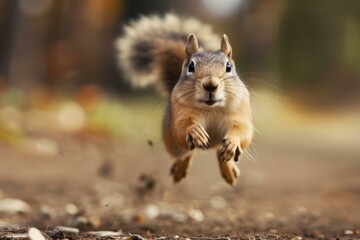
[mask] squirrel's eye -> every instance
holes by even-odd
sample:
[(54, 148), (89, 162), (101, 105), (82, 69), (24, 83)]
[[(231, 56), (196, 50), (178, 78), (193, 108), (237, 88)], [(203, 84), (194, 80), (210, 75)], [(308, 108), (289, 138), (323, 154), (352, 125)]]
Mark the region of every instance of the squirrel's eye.
[(190, 62), (188, 66), (188, 71), (189, 73), (193, 73), (195, 70), (195, 65), (194, 61), (190, 61)]
[(231, 72), (231, 70), (232, 66), (230, 62), (227, 62), (226, 65), (226, 72), (229, 72), (227, 73)]

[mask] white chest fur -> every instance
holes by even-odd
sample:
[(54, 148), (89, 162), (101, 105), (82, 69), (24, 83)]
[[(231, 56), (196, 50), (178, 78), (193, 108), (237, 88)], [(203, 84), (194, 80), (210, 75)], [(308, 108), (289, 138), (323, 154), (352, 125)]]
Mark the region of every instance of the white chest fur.
[(229, 123), (227, 114), (221, 111), (204, 111), (201, 117), (201, 123), (204, 127), (207, 132), (210, 136), (211, 140), (210, 139), (210, 144), (213, 148), (214, 147), (218, 145), (221, 144), (223, 138), (224, 138), (229, 127)]

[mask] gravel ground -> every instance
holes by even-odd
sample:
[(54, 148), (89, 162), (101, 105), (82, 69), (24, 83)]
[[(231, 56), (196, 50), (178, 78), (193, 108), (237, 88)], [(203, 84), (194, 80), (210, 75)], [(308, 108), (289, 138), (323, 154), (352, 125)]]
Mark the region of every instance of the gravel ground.
[(240, 160), (241, 176), (236, 187), (229, 186), (221, 179), (213, 151), (200, 152), (195, 159), (189, 178), (175, 186), (168, 175), (171, 161), (165, 151), (160, 140), (142, 138), (139, 142), (115, 142), (104, 136), (84, 133), (73, 134), (43, 133), (32, 133), (31, 144), (41, 141), (42, 148), (31, 147), (28, 143), (18, 144), (0, 143), (1, 158), (0, 179), (0, 238), (65, 239), (252, 239), (360, 239), (360, 165), (357, 153), (339, 151), (330, 149), (325, 151), (300, 148), (292, 143), (287, 143), (285, 152), (281, 141), (264, 144), (253, 153), (257, 161), (246, 158)]

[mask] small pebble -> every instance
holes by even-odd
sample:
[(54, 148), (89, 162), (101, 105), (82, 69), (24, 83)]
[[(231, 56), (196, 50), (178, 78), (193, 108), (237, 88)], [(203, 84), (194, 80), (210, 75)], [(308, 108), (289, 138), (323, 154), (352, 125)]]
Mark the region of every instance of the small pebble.
[(344, 233), (346, 235), (353, 235), (354, 233), (354, 231), (352, 230), (345, 230)]
[(276, 229), (269, 229), (268, 232), (272, 234), (277, 234), (278, 232), (278, 230)]
[(66, 211), (69, 215), (74, 215), (78, 214), (79, 211), (77, 206), (76, 205), (72, 203), (68, 203), (65, 207)]
[(1, 239), (28, 239), (29, 237), (28, 233), (20, 233), (16, 234), (11, 234), (3, 235), (2, 234)]
[(142, 223), (145, 221), (145, 216), (141, 214), (139, 215), (134, 216), (134, 218), (133, 218), (135, 222)]
[(145, 240), (143, 237), (137, 234), (129, 234), (131, 238), (131, 240)]
[(187, 222), (188, 218), (188, 216), (184, 214), (176, 212), (175, 212), (171, 214), (172, 219), (177, 222), (183, 223)]
[(293, 238), (291, 239), (293, 240), (302, 240), (302, 238), (303, 237), (297, 236)]
[(86, 119), (86, 115), (84, 110), (80, 104), (74, 102), (70, 102), (68, 103), (62, 104), (59, 109), (58, 114), (58, 119), (59, 123), (63, 128), (63, 129), (68, 131), (71, 132), (75, 132), (79, 130), (81, 130), (85, 123)]
[(63, 226), (57, 226), (53, 229), (56, 231), (64, 232), (73, 233), (78, 233), (80, 232), (78, 228)]
[(159, 215), (159, 209), (156, 205), (150, 204), (146, 206), (144, 210), (144, 214), (145, 218), (151, 220), (156, 219)]
[(56, 210), (53, 208), (47, 205), (41, 205), (40, 208), (41, 217), (47, 219), (54, 219), (57, 215)]
[(42, 233), (41, 232), (41, 231), (36, 228), (32, 227), (28, 230), (28, 235), (30, 239), (31, 240), (46, 240), (46, 239)]
[(12, 214), (16, 214), (20, 213), (25, 214), (30, 212), (31, 208), (29, 204), (24, 201), (19, 199), (6, 198), (1, 200), (0, 201), (0, 213)]
[(121, 236), (122, 234), (121, 232), (105, 231), (92, 231), (87, 233), (91, 234), (101, 237), (112, 237)]
[(191, 209), (189, 212), (189, 216), (194, 220), (198, 222), (202, 222), (204, 220), (204, 216), (202, 212), (200, 210), (196, 209)]
[(81, 216), (77, 217), (74, 221), (73, 220), (71, 225), (76, 227), (87, 226), (89, 223), (89, 219), (87, 217), (83, 216)]
[(94, 216), (90, 216), (88, 220), (88, 221), (92, 227), (97, 228), (99, 228), (101, 225), (101, 220), (98, 216), (92, 215)]
[(175, 239), (179, 239), (180, 237), (177, 235), (174, 236)]
[(57, 155), (59, 151), (59, 147), (57, 142), (54, 140), (47, 138), (40, 138), (38, 139), (31, 139), (31, 141), (34, 145), (34, 149), (39, 153), (44, 155), (48, 155), (53, 156)]

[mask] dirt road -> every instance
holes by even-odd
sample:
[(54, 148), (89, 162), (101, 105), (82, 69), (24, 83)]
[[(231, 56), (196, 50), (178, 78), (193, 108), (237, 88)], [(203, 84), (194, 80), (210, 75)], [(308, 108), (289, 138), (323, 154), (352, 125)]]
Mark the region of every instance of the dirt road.
[[(279, 146), (275, 143), (266, 145), (256, 151), (257, 163), (245, 157), (240, 163), (242, 174), (236, 187), (228, 187), (221, 178), (213, 152), (199, 152), (192, 167), (189, 178), (177, 185), (173, 185), (168, 173), (171, 163), (162, 146), (161, 141), (145, 139), (137, 144), (122, 142), (113, 143), (105, 139), (94, 136), (54, 134), (45, 136), (58, 144), (58, 154), (41, 154), (6, 143), (0, 145), (1, 158), (0, 179), (1, 198), (0, 202), (10, 198), (24, 201), (27, 205), (22, 214), (7, 212), (4, 209), (1, 213), (0, 229), (34, 226), (42, 230), (51, 231), (56, 226), (69, 226), (81, 229), (80, 237), (86, 231), (104, 230), (121, 231), (125, 237), (129, 233), (142, 235), (144, 237), (164, 236), (170, 238), (227, 236), (231, 238), (277, 239), (306, 238), (360, 238), (360, 183), (359, 179), (360, 165), (355, 156), (347, 155), (336, 156), (336, 151), (319, 152), (303, 151), (295, 156), (296, 149), (287, 146), (287, 151), (279, 151)], [(339, 161), (339, 157), (345, 158)]]

